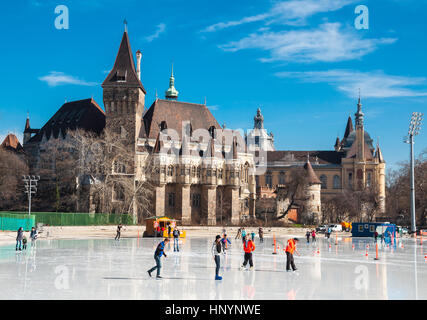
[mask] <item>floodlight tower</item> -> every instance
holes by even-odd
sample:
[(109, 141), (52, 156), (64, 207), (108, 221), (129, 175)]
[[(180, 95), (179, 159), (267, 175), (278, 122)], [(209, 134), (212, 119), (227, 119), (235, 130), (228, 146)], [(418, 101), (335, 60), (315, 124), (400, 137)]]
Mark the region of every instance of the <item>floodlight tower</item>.
[(414, 170), (414, 137), (419, 134), (421, 127), (421, 123), (423, 119), (423, 113), (419, 112), (413, 112), (412, 115), (409, 127), (408, 134), (404, 142), (410, 144), (410, 187), (411, 191), (410, 198), (411, 222), (411, 232), (415, 237), (416, 233), (416, 226), (415, 203), (415, 193)]
[(25, 193), (29, 194), (28, 195), (29, 206), (28, 207), (28, 213), (30, 216), (31, 212), (31, 202), (32, 194), (35, 194), (37, 191), (37, 183), (40, 179), (40, 176), (34, 176), (27, 175), (29, 176), (21, 176), (23, 177), (23, 181), (25, 184)]

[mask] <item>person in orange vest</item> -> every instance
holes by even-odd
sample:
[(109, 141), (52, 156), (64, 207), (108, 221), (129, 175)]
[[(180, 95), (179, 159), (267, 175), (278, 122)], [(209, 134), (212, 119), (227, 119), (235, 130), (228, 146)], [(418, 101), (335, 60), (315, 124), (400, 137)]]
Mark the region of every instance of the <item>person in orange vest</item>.
[(295, 251), (298, 255), (300, 255), (296, 249), (296, 243), (300, 240), (296, 239), (298, 238), (288, 239), (286, 250), (287, 261), (286, 266), (286, 271), (291, 271), (291, 266), (293, 270), (294, 271), (298, 270), (297, 269), (294, 263), (294, 260), (293, 255)]
[(243, 248), (245, 253), (244, 254), (244, 261), (242, 267), (241, 265), (241, 270), (246, 267), (247, 263), (249, 262), (251, 272), (253, 270), (253, 266), (252, 253), (255, 249), (255, 246), (252, 240), (249, 240), (249, 236), (247, 234), (243, 239)]

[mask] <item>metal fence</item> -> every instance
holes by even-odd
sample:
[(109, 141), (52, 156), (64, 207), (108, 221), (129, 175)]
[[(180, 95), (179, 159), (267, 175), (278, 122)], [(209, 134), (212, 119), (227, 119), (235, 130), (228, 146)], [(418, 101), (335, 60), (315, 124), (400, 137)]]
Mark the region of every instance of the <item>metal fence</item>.
[[(51, 226), (80, 226), (103, 225), (115, 225), (121, 223), (127, 225), (134, 225), (133, 216), (129, 214), (124, 214), (92, 213), (68, 213), (46, 212), (32, 212), (32, 216), (35, 220), (35, 224), (40, 223)], [(0, 215), (5, 215), (13, 217), (16, 219), (23, 219), (26, 213), (20, 212), (0, 212)], [(29, 218), (28, 214), (26, 214), (26, 218)]]
[(3, 231), (16, 231), (21, 227), (26, 231), (30, 231), (32, 227), (36, 225), (36, 222), (35, 215), (31, 215), (19, 213), (15, 214), (9, 213), (0, 213), (0, 230)]

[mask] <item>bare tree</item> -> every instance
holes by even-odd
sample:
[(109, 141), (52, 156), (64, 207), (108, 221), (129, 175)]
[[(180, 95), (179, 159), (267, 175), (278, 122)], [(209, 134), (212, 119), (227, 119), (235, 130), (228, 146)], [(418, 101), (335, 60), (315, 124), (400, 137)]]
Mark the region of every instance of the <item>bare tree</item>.
[(5, 150), (0, 147), (0, 210), (22, 210), (26, 205), (25, 201), (26, 197), (24, 194), (22, 176), (28, 174), (28, 167), (23, 154), (18, 154), (11, 151)]

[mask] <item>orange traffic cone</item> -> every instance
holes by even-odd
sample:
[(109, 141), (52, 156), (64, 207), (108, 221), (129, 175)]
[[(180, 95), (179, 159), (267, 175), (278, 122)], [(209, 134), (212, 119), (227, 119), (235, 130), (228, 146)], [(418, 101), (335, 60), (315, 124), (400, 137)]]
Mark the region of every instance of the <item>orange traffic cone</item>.
[(317, 252), (317, 254), (320, 254), (320, 251), (318, 247)]
[(274, 252), (271, 254), (277, 254), (276, 249), (276, 239), (274, 234), (273, 236), (274, 248)]
[(376, 258), (375, 256), (374, 260), (379, 260), (378, 247), (378, 243), (376, 243)]
[(353, 252), (355, 249), (355, 245), (353, 243), (352, 246)]

